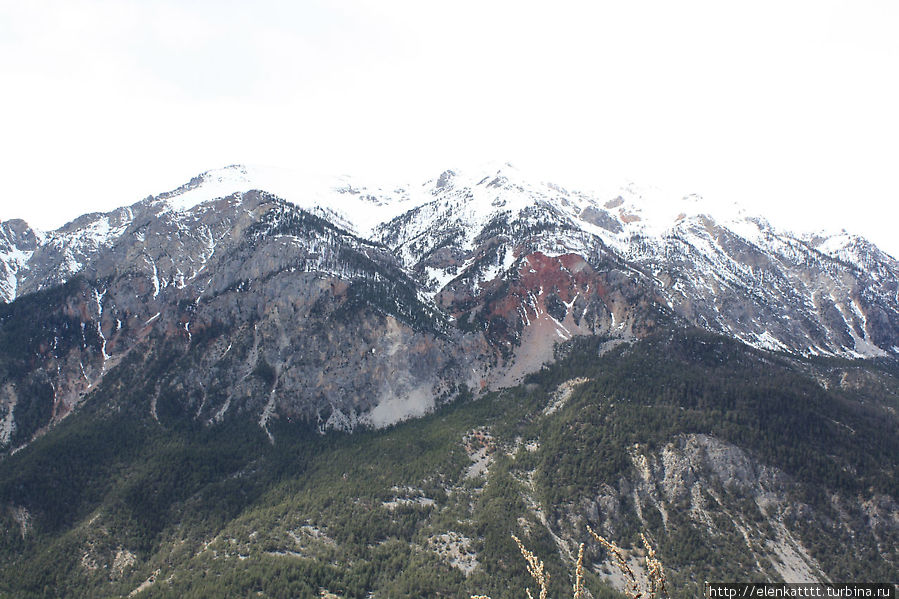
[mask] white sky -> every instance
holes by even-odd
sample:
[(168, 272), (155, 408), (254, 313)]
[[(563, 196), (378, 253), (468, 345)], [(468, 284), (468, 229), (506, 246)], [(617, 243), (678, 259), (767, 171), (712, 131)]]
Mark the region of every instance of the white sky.
[(843, 228), (866, 235), (896, 257), (899, 252), (899, 66), (899, 4), (895, 0), (617, 1), (578, 2), (373, 0), (324, 1), (0, 0), (0, 218), (22, 217), (40, 228), (53, 228), (84, 212), (112, 208), (177, 186), (202, 171), (234, 163), (259, 164), (414, 181), (458, 165), (499, 160), (569, 187), (606, 187), (632, 181), (742, 204), (796, 229)]

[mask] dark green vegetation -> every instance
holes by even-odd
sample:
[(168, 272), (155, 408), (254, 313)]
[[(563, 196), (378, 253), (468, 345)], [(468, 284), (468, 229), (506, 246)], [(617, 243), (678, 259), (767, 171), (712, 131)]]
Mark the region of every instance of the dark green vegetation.
[[(123, 597), (149, 580), (139, 597), (318, 597), (323, 589), (345, 597), (457, 597), (484, 592), (495, 599), (521, 597), (530, 580), (509, 533), (515, 533), (548, 564), (552, 598), (570, 597), (572, 564), (552, 536), (562, 536), (570, 550), (588, 539), (587, 523), (627, 548), (637, 546), (641, 529), (652, 537), (678, 596), (697, 596), (701, 580), (776, 580), (777, 572), (765, 565), (761, 571), (733, 521), (775, 537), (780, 522), (794, 533), (833, 580), (885, 580), (895, 573), (899, 558), (895, 528), (841, 527), (835, 496), (861, 501), (899, 494), (897, 416), (899, 392), (895, 364), (812, 363), (750, 350), (740, 344), (700, 332), (659, 335), (598, 354), (602, 339), (581, 339), (564, 348), (557, 363), (532, 376), (519, 387), (473, 399), (465, 397), (427, 417), (380, 431), (321, 435), (315, 429), (283, 419), (269, 422), (275, 445), (247, 414), (236, 414), (220, 425), (205, 428), (160, 402), (157, 422), (131, 374), (110, 373), (81, 409), (34, 443), (0, 463), (0, 597)], [(634, 504), (634, 455), (654, 455), (689, 435), (706, 435), (743, 450), (755, 463), (782, 473), (784, 502), (802, 508), (766, 518), (752, 498), (714, 480), (703, 491), (715, 529), (698, 524), (681, 498), (666, 502), (666, 517), (649, 502), (641, 505), (642, 520)], [(545, 414), (561, 384), (576, 377), (587, 378), (555, 413)], [(619, 597), (593, 572), (587, 582), (595, 597)], [(467, 576), (440, 551), (449, 546), (462, 554), (458, 563), (479, 565)], [(618, 513), (595, 508), (598, 496), (617, 496)], [(469, 469), (481, 454), (491, 457), (485, 476)], [(597, 546), (589, 545), (588, 564), (607, 559)]]

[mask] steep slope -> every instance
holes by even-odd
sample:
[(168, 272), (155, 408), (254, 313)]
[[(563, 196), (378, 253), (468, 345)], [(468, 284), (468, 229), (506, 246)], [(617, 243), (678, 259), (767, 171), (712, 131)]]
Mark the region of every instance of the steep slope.
[(26, 268), (33, 253), (40, 243), (42, 235), (28, 226), (23, 220), (0, 221), (0, 300), (7, 303), (13, 301), (18, 293), (19, 280), (22, 276), (19, 271)]
[[(310, 213), (262, 192), (245, 192), (175, 212), (167, 201), (150, 198), (116, 214), (130, 214), (125, 223), (102, 239), (85, 235), (73, 224), (51, 236), (53, 240), (67, 239), (61, 254), (78, 256), (78, 275), (63, 286), (23, 295), (0, 314), (5, 351), (2, 408), (4, 444), (12, 449), (66, 415), (117, 366), (143, 371), (140, 400), (155, 419), (167, 414), (214, 424), (238, 413), (265, 428), (273, 414), (321, 422), (326, 427), (351, 429), (360, 422), (381, 426), (428, 411), (467, 384), (480, 380), (489, 349), (476, 337), (451, 330), (441, 311), (420, 296), (417, 287), (385, 248), (359, 238)], [(53, 241), (35, 252), (40, 259), (29, 274), (44, 269), (61, 278), (72, 271), (70, 260), (47, 258), (61, 247)], [(111, 215), (90, 215), (82, 220), (89, 231)], [(46, 394), (26, 393), (36, 377), (45, 383)], [(28, 410), (41, 415), (36, 422), (19, 422)], [(80, 259), (87, 244), (100, 248)], [(24, 278), (24, 284), (37, 286), (36, 279)]]
[[(812, 354), (870, 357), (899, 353), (897, 262), (863, 239), (842, 234), (792, 236), (733, 206), (715, 206), (694, 195), (680, 198), (633, 186), (606, 195), (589, 195), (549, 184), (531, 182), (511, 166), (503, 165), (467, 175), (449, 171), (419, 186), (370, 187), (346, 177), (331, 180), (283, 170), (234, 166), (201, 175), (182, 187), (108, 214), (86, 215), (48, 234), (25, 233), (26, 225), (5, 223), (3, 238), (4, 297), (9, 301), (19, 295), (58, 284), (80, 271), (93, 280), (108, 275), (111, 260), (134, 262), (143, 251), (146, 264), (127, 266), (151, 276), (154, 285), (184, 285), (195, 278), (218, 243), (236, 237), (249, 214), (220, 204), (220, 199), (262, 188), (348, 231), (386, 246), (417, 280), (426, 295), (437, 298), (453, 314), (453, 298), (478, 297), (482, 289), (515, 273), (520, 260), (537, 251), (549, 257), (578, 254), (595, 268), (612, 261), (688, 322), (732, 336), (757, 347)], [(224, 209), (232, 215), (210, 223), (210, 212)]]
[(839, 355), (849, 357), (878, 357), (892, 352), (899, 324), (895, 303), (896, 275), (878, 277), (835, 256), (825, 255), (799, 240), (773, 231), (763, 220), (750, 220), (721, 226), (705, 216), (682, 220), (654, 247), (637, 247), (629, 256), (663, 281), (662, 293), (689, 321), (726, 334), (757, 347), (815, 355)]
[[(34, 232), (20, 221), (2, 222), (0, 244), (7, 310), (0, 324), (9, 340), (0, 407), (4, 445), (11, 450), (64, 417), (124, 359), (135, 352), (142, 368), (155, 368), (146, 410), (214, 424), (235, 413), (266, 427), (272, 417), (298, 418), (349, 431), (360, 424), (381, 426), (425, 413), (458, 393), (510, 386), (554, 359), (556, 344), (579, 336), (602, 335), (624, 341), (647, 336), (660, 327), (692, 325), (723, 334), (755, 347), (798, 354), (866, 358), (899, 355), (899, 263), (859, 237), (786, 234), (734, 207), (716, 208), (695, 195), (677, 199), (632, 185), (612, 194), (592, 195), (531, 181), (512, 167), (503, 164), (466, 175), (450, 171), (417, 186), (370, 186), (345, 177), (328, 180), (281, 170), (233, 166), (200, 175), (183, 186), (105, 214), (88, 214), (51, 233)], [(22, 355), (17, 313), (71, 318), (31, 336), (34, 354)], [(41, 415), (18, 425), (16, 415), (33, 402), (49, 404), (26, 409)], [(21, 393), (38, 379), (51, 387), (51, 393)]]
[(593, 597), (620, 597), (612, 558), (588, 538), (587, 524), (626, 548), (632, 564), (640, 560), (639, 532), (649, 534), (665, 565), (674, 597), (696, 597), (703, 580), (791, 581), (888, 579), (899, 563), (896, 412), (899, 389), (894, 365), (778, 357), (708, 333), (680, 329), (606, 349), (610, 338), (582, 337), (563, 346), (563, 357), (521, 385), (450, 405), (386, 430), (322, 436), (313, 427), (281, 420), (269, 423), (278, 443), (272, 447), (255, 423), (235, 418), (215, 428), (163, 418), (160, 424), (138, 404), (119, 405), (115, 390), (140, 380), (136, 370), (118, 369), (85, 407), (42, 438), (0, 464), (0, 591), (20, 598), (56, 594), (77, 596), (242, 597), (260, 592), (271, 597), (316, 597), (326, 591), (341, 597), (520, 596), (529, 580), (511, 532), (548, 564), (552, 596), (567, 596), (578, 543), (588, 542), (585, 570)]
[[(730, 206), (722, 211), (693, 196), (673, 198), (634, 186), (597, 196), (535, 182), (505, 165), (466, 175), (450, 171), (418, 186), (371, 186), (349, 179), (315, 180), (280, 171), (236, 166), (205, 173), (179, 188), (104, 214), (88, 214), (53, 232), (35, 232), (19, 220), (0, 223), (1, 304), (0, 320), (0, 593), (15, 596), (328, 596), (518, 596), (527, 576), (509, 533), (517, 534), (549, 564), (556, 597), (569, 591), (570, 562), (588, 524), (626, 547), (636, 561), (638, 532), (652, 536), (681, 596), (696, 596), (699, 580), (886, 580), (899, 563), (896, 415), (899, 309), (897, 261), (857, 236), (792, 235)], [(609, 556), (591, 545), (586, 569), (596, 597), (616, 597)]]
[(800, 238), (774, 229), (767, 221), (732, 206), (716, 207), (696, 196), (677, 198), (631, 186), (609, 199), (573, 192), (552, 184), (533, 184), (509, 166), (467, 178), (448, 170), (425, 186), (432, 200), (376, 228), (375, 236), (398, 253), (433, 294), (443, 291), (444, 306), (462, 289), (474, 297), (492, 280), (503, 280), (518, 259), (536, 251), (551, 256), (578, 253), (595, 267), (612, 259), (688, 323), (729, 335), (756, 347), (814, 355), (873, 357), (894, 354), (899, 334), (897, 262), (861, 238), (840, 242), (844, 235)]

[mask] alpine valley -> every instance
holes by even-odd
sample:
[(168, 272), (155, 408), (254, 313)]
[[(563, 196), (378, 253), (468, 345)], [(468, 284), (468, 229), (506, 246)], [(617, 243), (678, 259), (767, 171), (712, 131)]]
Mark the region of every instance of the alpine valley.
[(658, 551), (672, 597), (701, 597), (703, 581), (878, 582), (896, 580), (899, 553), (899, 261), (856, 235), (788, 232), (745, 210), (631, 186), (608, 193), (587, 194), (532, 180), (507, 164), (468, 173), (447, 171), (423, 184), (379, 187), (347, 177), (326, 179), (276, 169), (233, 166), (199, 175), (183, 186), (107, 213), (86, 214), (54, 231), (39, 231), (16, 219), (0, 224), (0, 597), (10, 597), (521, 597), (531, 581), (512, 534), (547, 564), (551, 597), (570, 597), (579, 543), (586, 542), (585, 577), (592, 598), (623, 597), (626, 583), (611, 554), (590, 539), (587, 525), (621, 546), (637, 578), (644, 577), (642, 532)]

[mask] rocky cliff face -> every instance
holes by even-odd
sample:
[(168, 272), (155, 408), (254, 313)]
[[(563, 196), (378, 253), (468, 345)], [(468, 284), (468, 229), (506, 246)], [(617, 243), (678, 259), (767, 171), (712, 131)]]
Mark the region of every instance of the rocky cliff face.
[[(611, 538), (627, 537), (629, 518), (637, 517), (641, 530), (655, 530), (657, 538), (677, 539), (686, 527), (695, 531), (704, 546), (718, 547), (717, 555), (702, 558), (711, 568), (726, 562), (728, 568), (754, 573), (755, 579), (800, 582), (826, 582), (833, 564), (823, 565), (814, 557), (816, 540), (822, 538), (844, 538), (847, 545), (879, 547), (887, 555), (899, 536), (899, 506), (891, 496), (877, 494), (864, 501), (838, 493), (830, 493), (814, 506), (802, 500), (804, 486), (779, 469), (762, 464), (738, 447), (708, 435), (682, 434), (657, 450), (637, 445), (630, 448), (627, 475), (596, 490), (595, 498), (566, 506), (550, 526), (558, 532), (555, 538), (561, 555), (571, 555), (586, 525), (598, 526)], [(601, 575), (623, 592), (626, 586), (611, 556), (597, 567)], [(627, 561), (635, 572), (642, 573), (640, 550), (627, 551)], [(672, 553), (691, 553), (682, 546)]]
[[(418, 295), (417, 286), (385, 248), (356, 237), (311, 214), (261, 192), (247, 192), (202, 205), (186, 215), (160, 211), (154, 201), (145, 201), (122, 211), (131, 214), (114, 239), (96, 242), (100, 250), (84, 257), (85, 242), (73, 239), (38, 250), (37, 257), (78, 255), (79, 273), (65, 284), (27, 295), (7, 306), (2, 318), (10, 363), (23, 362), (24, 369), (9, 368), (4, 381), (4, 441), (13, 447), (62, 418), (125, 359), (125, 368), (152, 371), (142, 394), (152, 415), (177, 414), (213, 424), (235, 414), (256, 419), (263, 428), (274, 415), (322, 422), (324, 428), (351, 429), (361, 423), (382, 426), (426, 411), (482, 378), (490, 348), (476, 337), (448, 328), (446, 316)], [(65, 276), (72, 264), (61, 258), (37, 263), (28, 275), (44, 272), (46, 281)], [(18, 415), (48, 403), (37, 422), (18, 422)], [(36, 377), (45, 383), (46, 393), (19, 398)], [(20, 337), (34, 344), (34, 355), (21, 355)], [(24, 289), (41, 287), (37, 278), (22, 277)], [(46, 319), (50, 324), (31, 331), (30, 323)]]
[(713, 217), (694, 196), (660, 204), (632, 187), (608, 198), (568, 191), (555, 185), (530, 183), (508, 166), (467, 177), (450, 171), (422, 185), (381, 189), (350, 181), (301, 185), (280, 172), (231, 167), (202, 175), (180, 188), (104, 214), (88, 214), (53, 232), (36, 232), (19, 220), (0, 223), (0, 331), (4, 339), (4, 369), (0, 387), (1, 444), (12, 450), (62, 418), (118, 368), (154, 368), (153, 381), (144, 381), (146, 408), (156, 419), (175, 415), (213, 424), (232, 417), (253, 418), (265, 429), (272, 418), (297, 418), (348, 431), (361, 424), (382, 426), (425, 413), (459, 393), (514, 384), (553, 358), (554, 343), (585, 334), (630, 339), (679, 322), (717, 331), (757, 347), (809, 355), (871, 357), (899, 355), (899, 263), (858, 237), (789, 236), (742, 212)]

